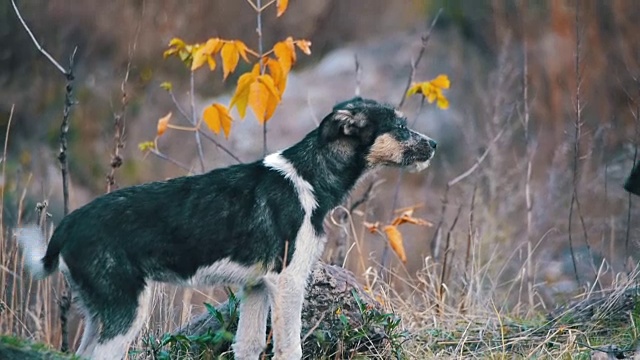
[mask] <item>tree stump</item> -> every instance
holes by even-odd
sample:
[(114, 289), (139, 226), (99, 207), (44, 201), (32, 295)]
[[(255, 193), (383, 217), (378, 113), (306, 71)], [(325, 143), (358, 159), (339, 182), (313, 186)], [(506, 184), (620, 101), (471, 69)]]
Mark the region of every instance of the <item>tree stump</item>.
[[(389, 337), (387, 324), (397, 318), (391, 314), (384, 314), (381, 305), (370, 296), (356, 280), (351, 272), (343, 268), (319, 262), (310, 275), (302, 316), (303, 359), (333, 358), (352, 358), (357, 355), (369, 358), (389, 358)], [(215, 334), (220, 331), (235, 333), (237, 318), (237, 301), (232, 298), (213, 310), (195, 317), (186, 325), (176, 331), (175, 335), (200, 336)], [(231, 342), (228, 338), (224, 345), (216, 344), (215, 354), (229, 350)], [(271, 354), (271, 342), (269, 342), (266, 354)], [(271, 331), (268, 327), (266, 336)]]

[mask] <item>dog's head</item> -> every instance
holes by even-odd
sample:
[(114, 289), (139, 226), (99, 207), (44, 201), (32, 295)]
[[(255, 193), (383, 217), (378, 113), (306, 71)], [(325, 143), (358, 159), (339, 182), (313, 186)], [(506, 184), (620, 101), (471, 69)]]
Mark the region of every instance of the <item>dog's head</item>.
[(322, 122), (319, 129), (321, 140), (337, 152), (347, 156), (362, 156), (368, 169), (384, 165), (407, 167), (413, 170), (419, 171), (427, 167), (434, 154), (437, 145), (434, 140), (407, 127), (405, 116), (393, 107), (372, 100), (356, 97), (350, 100), (337, 104), (329, 115)]

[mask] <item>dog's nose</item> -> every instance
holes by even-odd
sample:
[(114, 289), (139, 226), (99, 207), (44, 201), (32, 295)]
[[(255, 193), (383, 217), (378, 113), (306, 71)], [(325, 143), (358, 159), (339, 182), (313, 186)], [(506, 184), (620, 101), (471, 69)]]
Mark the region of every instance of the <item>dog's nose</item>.
[(428, 143), (433, 150), (436, 150), (437, 146), (437, 142), (434, 140), (429, 138)]

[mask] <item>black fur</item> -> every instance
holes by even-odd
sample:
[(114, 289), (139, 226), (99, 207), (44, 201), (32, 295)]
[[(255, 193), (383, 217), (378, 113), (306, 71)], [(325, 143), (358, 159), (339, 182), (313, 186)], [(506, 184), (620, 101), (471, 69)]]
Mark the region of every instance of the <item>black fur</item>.
[(627, 179), (625, 184), (624, 187), (627, 191), (633, 194), (640, 196), (640, 162), (634, 166), (634, 167), (630, 175)]

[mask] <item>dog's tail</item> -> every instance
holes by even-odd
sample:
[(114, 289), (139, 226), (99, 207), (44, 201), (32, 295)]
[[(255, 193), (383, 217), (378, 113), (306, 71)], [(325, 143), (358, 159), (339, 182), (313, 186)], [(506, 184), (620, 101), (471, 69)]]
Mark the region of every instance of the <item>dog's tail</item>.
[(18, 229), (16, 233), (16, 237), (19, 244), (23, 251), (25, 266), (33, 278), (37, 280), (43, 279), (50, 275), (57, 270), (59, 262), (59, 252), (52, 254), (48, 253), (45, 239), (43, 234), (39, 227), (34, 225), (29, 227)]

